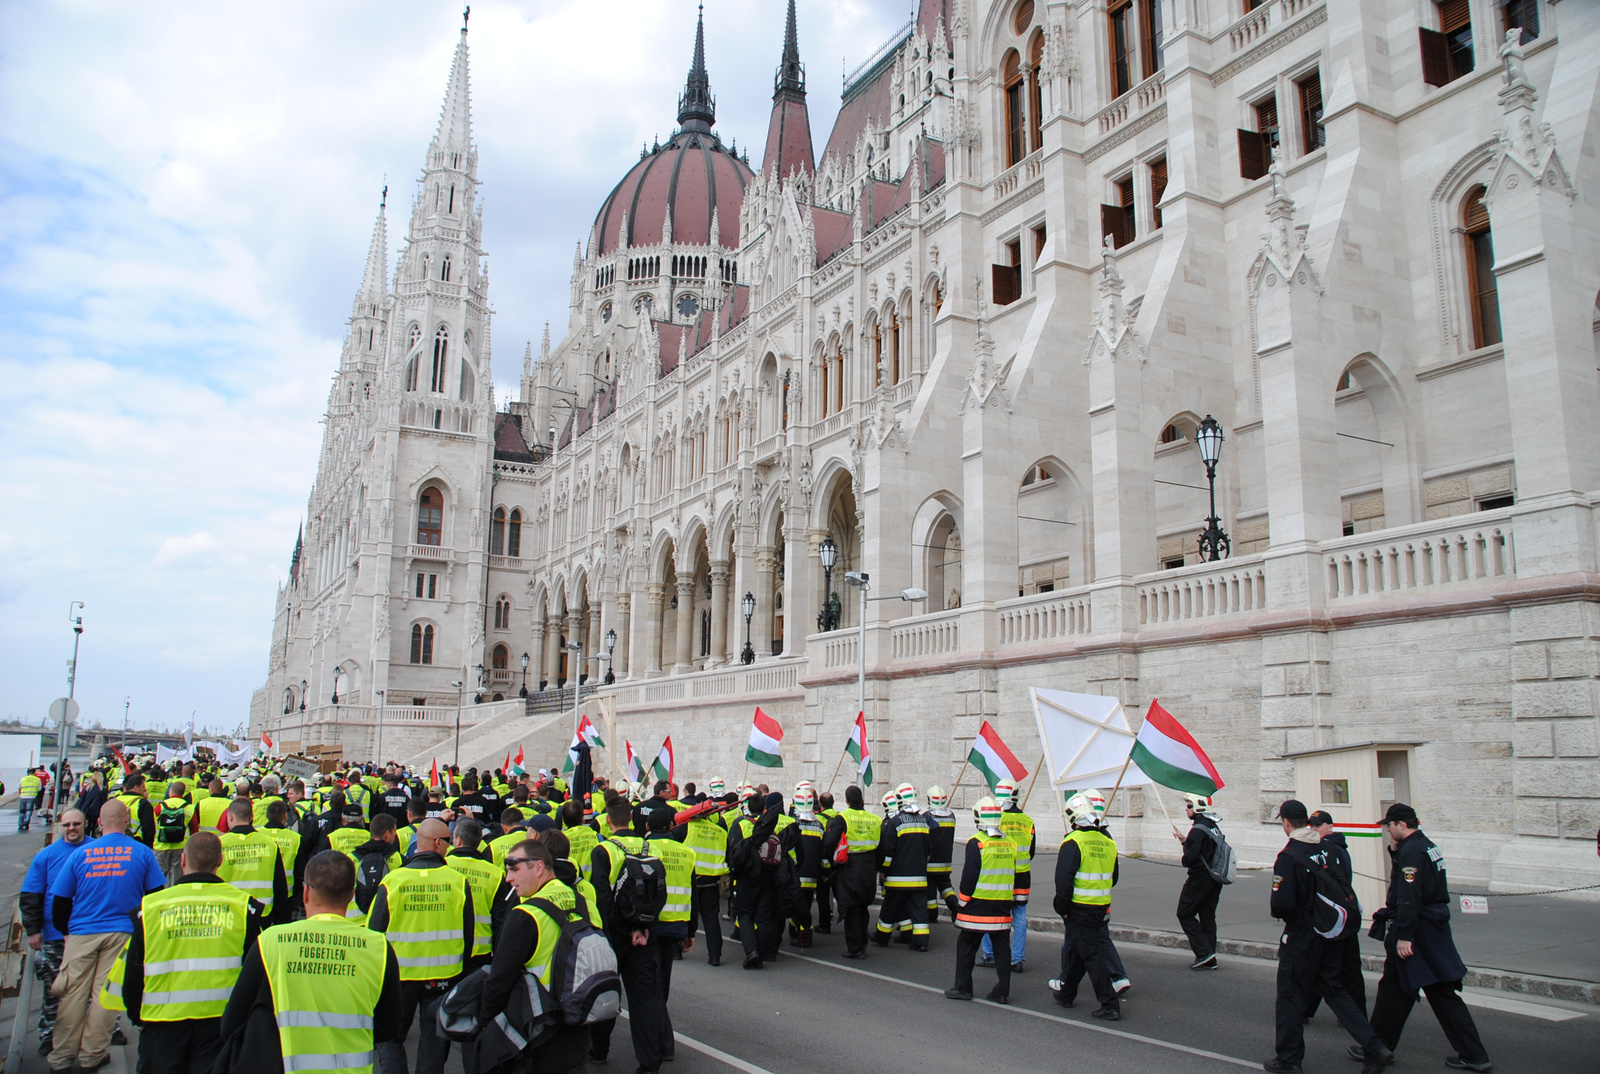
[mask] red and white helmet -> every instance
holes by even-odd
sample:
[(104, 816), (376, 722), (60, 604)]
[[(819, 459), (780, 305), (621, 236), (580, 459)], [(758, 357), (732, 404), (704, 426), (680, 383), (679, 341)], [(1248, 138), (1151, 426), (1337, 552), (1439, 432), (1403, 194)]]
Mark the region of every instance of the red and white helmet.
[(998, 830), (1001, 821), (1002, 807), (994, 798), (986, 796), (978, 800), (974, 806), (974, 819), (979, 828), (988, 831)]
[(908, 812), (919, 812), (918, 792), (913, 784), (907, 782), (899, 785), (895, 790), (895, 794), (899, 801), (900, 810)]
[(998, 782), (995, 787), (993, 796), (1003, 809), (1016, 800), (1016, 784), (1007, 778)]
[(935, 785), (929, 787), (927, 791), (928, 802), (931, 809), (942, 810), (948, 807), (949, 799), (949, 793), (939, 786)]
[(792, 798), (795, 814), (803, 819), (811, 819), (814, 815), (816, 799), (816, 793), (810, 782), (802, 782), (796, 789)]
[(886, 815), (892, 815), (899, 811), (899, 796), (896, 791), (890, 790), (883, 795), (882, 802)]
[(720, 797), (724, 795), (726, 791), (726, 781), (719, 777), (714, 777), (708, 781), (708, 789), (711, 797)]

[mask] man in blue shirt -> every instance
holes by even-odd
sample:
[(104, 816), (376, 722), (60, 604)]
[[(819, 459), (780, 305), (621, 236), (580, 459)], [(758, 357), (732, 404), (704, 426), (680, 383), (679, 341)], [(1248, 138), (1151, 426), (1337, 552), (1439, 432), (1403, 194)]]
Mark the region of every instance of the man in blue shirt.
[(145, 894), (162, 889), (166, 879), (151, 848), (125, 834), (129, 819), (128, 806), (118, 798), (107, 802), (101, 810), (102, 837), (73, 851), (50, 885), (51, 914), (56, 928), (66, 936), (58, 986), (60, 1001), (49, 1064), (53, 1071), (68, 1071), (76, 1061), (85, 1072), (109, 1063), (108, 1049), (118, 1014), (97, 1003), (98, 994), (130, 934)]
[(61, 966), (65, 938), (53, 924), (47, 903), (50, 886), (72, 854), (85, 845), (85, 817), (79, 810), (69, 809), (60, 814), (59, 837), (34, 856), (21, 889), (20, 900), (22, 917), (30, 948), (34, 951), (34, 971), (44, 990), (38, 1024), (39, 1054), (48, 1055), (52, 1048), (52, 1039), (59, 999), (50, 991)]

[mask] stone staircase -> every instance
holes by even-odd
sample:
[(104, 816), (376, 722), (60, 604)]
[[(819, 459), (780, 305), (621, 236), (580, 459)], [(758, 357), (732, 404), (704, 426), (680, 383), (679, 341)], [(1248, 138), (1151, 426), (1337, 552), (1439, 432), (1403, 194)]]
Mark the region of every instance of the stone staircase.
[[(507, 752), (515, 755), (519, 744), (525, 747), (525, 764), (531, 771), (557, 760), (571, 733), (573, 702), (570, 691), (550, 691), (528, 699), (524, 705), (507, 705), (503, 711), (490, 715), (462, 731), (459, 755), (461, 770), (471, 767), (495, 769), (503, 763)], [(426, 772), (435, 758), (444, 766), (456, 757), (455, 736), (451, 734), (407, 761), (413, 771)], [(583, 697), (587, 698), (594, 690), (585, 688)]]

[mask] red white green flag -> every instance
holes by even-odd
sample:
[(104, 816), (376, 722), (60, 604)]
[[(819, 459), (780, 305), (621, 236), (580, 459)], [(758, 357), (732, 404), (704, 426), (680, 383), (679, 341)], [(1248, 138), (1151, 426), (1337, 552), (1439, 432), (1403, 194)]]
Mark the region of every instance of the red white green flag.
[(1153, 699), (1132, 748), (1131, 761), (1153, 782), (1182, 792), (1210, 796), (1225, 786), (1216, 768), (1190, 733)]
[(636, 752), (630, 741), (625, 740), (626, 768), (628, 782), (637, 783), (642, 779), (644, 774), (644, 767), (642, 761)]
[(605, 742), (601, 738), (597, 729), (587, 715), (583, 715), (580, 719), (578, 734), (591, 748), (605, 748)]
[(1380, 838), (1383, 834), (1381, 825), (1376, 824), (1335, 822), (1333, 826), (1336, 833), (1355, 838)]
[(436, 757), (434, 758), (430, 769), (429, 780), (429, 787), (440, 787), (440, 782), (438, 766)]
[(858, 713), (858, 717), (846, 746), (846, 753), (856, 762), (859, 778), (863, 786), (870, 787), (873, 782), (873, 775), (870, 748), (868, 741), (865, 717), (863, 712)]
[(970, 750), (968, 761), (983, 774), (988, 783), (991, 794), (1000, 780), (1022, 781), (1028, 774), (1027, 769), (1021, 764), (989, 722), (984, 720)]
[(661, 748), (652, 766), (653, 775), (658, 780), (673, 781), (674, 761), (672, 742), (669, 735)]
[(525, 755), (523, 746), (520, 743), (515, 758), (512, 760), (509, 774), (520, 777), (526, 774), (526, 770), (524, 766)]
[(783, 764), (781, 756), (781, 743), (783, 732), (780, 724), (757, 707), (755, 713), (746, 754), (746, 761), (759, 767), (774, 768), (781, 768)]

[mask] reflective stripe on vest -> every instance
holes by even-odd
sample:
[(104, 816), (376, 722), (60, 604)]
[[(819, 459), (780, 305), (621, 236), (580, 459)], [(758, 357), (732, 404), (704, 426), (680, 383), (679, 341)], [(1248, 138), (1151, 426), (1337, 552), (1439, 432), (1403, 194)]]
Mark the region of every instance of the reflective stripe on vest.
[(230, 884), (185, 883), (147, 895), (142, 901), (141, 916), (145, 940), (144, 990), (141, 1002), (141, 1020), (163, 1022), (220, 1017), (242, 967), (250, 896)]
[(1074, 904), (1109, 905), (1116, 861), (1116, 844), (1102, 832), (1079, 829), (1070, 833), (1062, 843), (1072, 842), (1078, 846), (1081, 857), (1080, 867), (1075, 877), (1072, 900)]
[(445, 858), (446, 864), (465, 875), (472, 889), (475, 924), (474, 944), (473, 953), (475, 957), (491, 954), (492, 934), (492, 920), (490, 912), (503, 875), (492, 863), (468, 855), (452, 853)]
[(689, 921), (691, 902), (691, 885), (697, 859), (694, 851), (686, 845), (668, 837), (648, 839), (645, 852), (656, 856), (661, 860), (666, 871), (667, 896), (665, 905), (658, 919), (662, 922)]
[(1031, 858), (1029, 850), (1034, 841), (1035, 826), (1030, 816), (1023, 812), (1008, 810), (1001, 813), (1000, 828), (1003, 834), (1012, 842), (1016, 849), (1016, 870), (1018, 874), (1031, 873)]
[(394, 948), (402, 980), (439, 980), (456, 976), (464, 968), (462, 920), (469, 889), (467, 876), (453, 868), (406, 868), (390, 871), (381, 883), (386, 890), (389, 916), (387, 936)]
[(200, 816), (200, 826), (202, 830), (220, 831), (220, 823), (229, 803), (229, 799), (224, 794), (216, 797), (209, 797), (200, 801), (197, 808)]
[(295, 863), (301, 843), (301, 835), (292, 828), (265, 828), (260, 830), (276, 842), (279, 848), (279, 854), (284, 870), (288, 890), (292, 896), (295, 890)]
[(127, 806), (130, 816), (126, 834), (130, 838), (137, 839), (141, 833), (140, 811), (137, 804), (147, 801), (143, 796), (131, 794), (120, 794), (115, 797)]
[(727, 874), (729, 870), (726, 860), (726, 830), (714, 819), (707, 816), (688, 822), (684, 844), (693, 851), (695, 858), (694, 873), (704, 876), (719, 876)]
[(1008, 838), (991, 836), (979, 833), (980, 858), (979, 876), (974, 887), (973, 898), (1010, 901), (1013, 897), (1016, 854), (1016, 846)]
[(30, 774), (21, 778), (19, 785), (19, 796), (23, 799), (36, 798), (42, 789), (42, 783), (38, 776)]
[(273, 906), (275, 869), (279, 859), (278, 844), (272, 837), (256, 830), (246, 834), (231, 832), (221, 834), (223, 860), (216, 873), (221, 879), (262, 902), (267, 912), (271, 912)]
[(564, 829), (569, 841), (569, 859), (577, 867), (584, 878), (592, 880), (590, 875), (593, 851), (599, 841), (598, 833), (586, 824)]
[(872, 852), (876, 852), (881, 836), (882, 818), (867, 811), (847, 808), (839, 814), (845, 819), (848, 842), (848, 853), (852, 854)]
[(273, 998), (285, 1072), (341, 1072), (348, 1074), (371, 1074), (373, 1063), (373, 1014), (383, 987), (387, 947), (381, 935), (332, 915), (320, 915), (265, 931), (258, 942)]
[(638, 855), (644, 853), (645, 840), (639, 837), (614, 833), (598, 843), (606, 848), (606, 852), (610, 860), (610, 871), (606, 882), (608, 886), (614, 886), (619, 879), (626, 854)]

